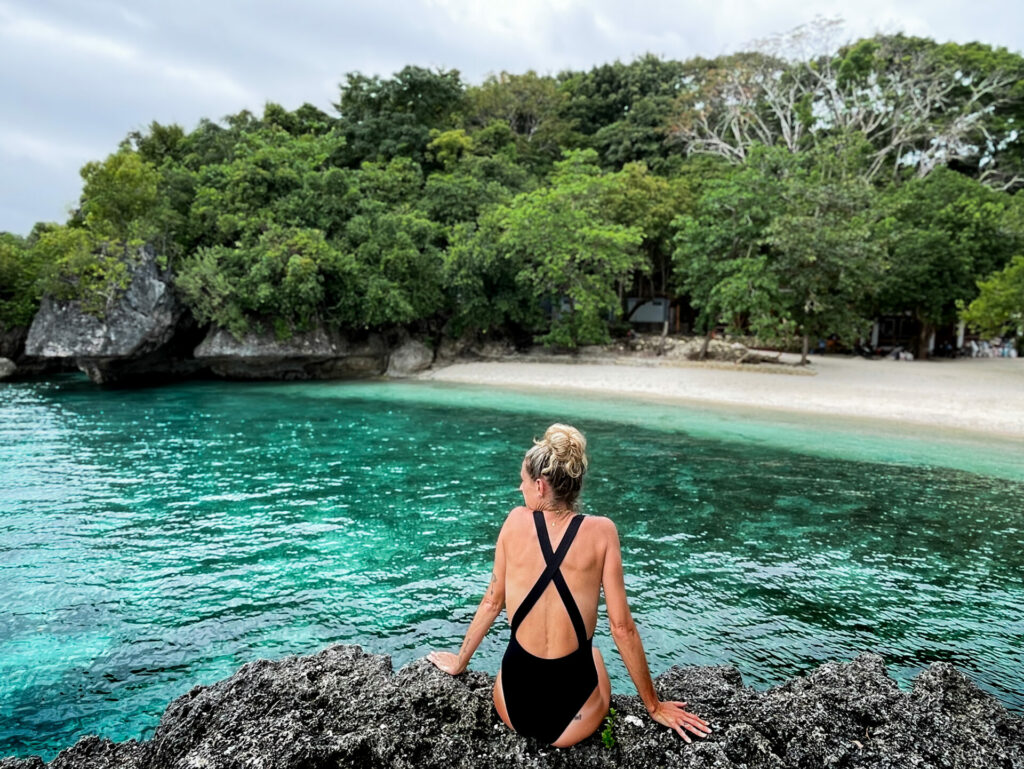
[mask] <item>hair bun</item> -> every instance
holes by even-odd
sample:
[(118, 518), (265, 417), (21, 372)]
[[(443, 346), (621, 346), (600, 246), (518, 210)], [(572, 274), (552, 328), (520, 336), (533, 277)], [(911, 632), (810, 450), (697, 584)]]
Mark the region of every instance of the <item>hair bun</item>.
[(534, 444), (526, 453), (524, 463), (530, 478), (535, 479), (544, 476), (550, 484), (556, 500), (563, 502), (569, 509), (575, 509), (576, 501), (582, 486), (583, 476), (587, 469), (586, 440), (580, 431), (569, 425), (557, 423), (551, 425), (540, 440), (534, 440)]
[(551, 464), (558, 465), (563, 473), (572, 478), (581, 478), (587, 469), (586, 444), (586, 439), (580, 431), (569, 425), (557, 423), (550, 426), (546, 431), (540, 443), (548, 446), (551, 451)]

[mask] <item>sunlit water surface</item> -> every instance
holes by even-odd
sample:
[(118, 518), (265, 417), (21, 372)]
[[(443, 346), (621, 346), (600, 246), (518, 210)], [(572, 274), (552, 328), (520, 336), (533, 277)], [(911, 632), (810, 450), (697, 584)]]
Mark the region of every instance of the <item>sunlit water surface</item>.
[[(747, 683), (763, 689), (826, 662), (875, 650), (903, 687), (930, 661), (952, 661), (1014, 711), (1024, 709), (1024, 443), (933, 432), (916, 434), (730, 411), (414, 383), (190, 383), (150, 389), (104, 390), (75, 375), (0, 386), (0, 755), (41, 754), (45, 760), (87, 733), (118, 740), (149, 737), (168, 702), (198, 684), (212, 684), (254, 658), (313, 653), (334, 642), (357, 643), (402, 665), (434, 648), (456, 649), (486, 584), (496, 535), (507, 510), (520, 502), (518, 471), (524, 449), (552, 420), (572, 421), (587, 433), (592, 461), (583, 503), (588, 513), (612, 516), (620, 529), (631, 602), (655, 674), (674, 664), (735, 664)], [(476, 653), (473, 667), (495, 673), (507, 638), (504, 616)], [(604, 653), (617, 691), (633, 691), (602, 620), (595, 641)]]

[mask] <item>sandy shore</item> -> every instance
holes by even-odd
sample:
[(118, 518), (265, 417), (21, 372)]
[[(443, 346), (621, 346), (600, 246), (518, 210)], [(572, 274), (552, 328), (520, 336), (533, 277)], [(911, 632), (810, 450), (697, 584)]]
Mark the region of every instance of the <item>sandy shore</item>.
[(731, 364), (704, 364), (658, 359), (621, 359), (582, 363), (512, 358), (500, 361), (462, 362), (424, 373), (422, 379), (495, 386), (588, 391), (596, 394), (651, 397), (858, 418), (869, 418), (975, 431), (1017, 438), (1024, 438), (1024, 359), (966, 359), (905, 362), (829, 356), (815, 357), (809, 371), (780, 366), (735, 366)]

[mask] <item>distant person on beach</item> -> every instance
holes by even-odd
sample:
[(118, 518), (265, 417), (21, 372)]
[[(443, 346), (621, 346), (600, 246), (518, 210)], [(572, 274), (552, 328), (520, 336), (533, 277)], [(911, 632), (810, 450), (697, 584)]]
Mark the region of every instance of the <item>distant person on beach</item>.
[(609, 518), (576, 514), (576, 506), (587, 464), (585, 436), (571, 426), (554, 423), (526, 454), (519, 473), (525, 506), (511, 510), (498, 536), (491, 582), (470, 625), (458, 654), (432, 651), (428, 659), (440, 669), (452, 675), (461, 674), (497, 616), (506, 605), (511, 619), (511, 636), (493, 690), (493, 702), (501, 719), (514, 731), (564, 749), (595, 733), (610, 709), (610, 682), (600, 651), (592, 646), (600, 595), (603, 587), (612, 636), (650, 717), (692, 742), (686, 731), (703, 738), (711, 731), (706, 721), (685, 710), (685, 702), (660, 701), (653, 686), (644, 650), (627, 602), (617, 528)]

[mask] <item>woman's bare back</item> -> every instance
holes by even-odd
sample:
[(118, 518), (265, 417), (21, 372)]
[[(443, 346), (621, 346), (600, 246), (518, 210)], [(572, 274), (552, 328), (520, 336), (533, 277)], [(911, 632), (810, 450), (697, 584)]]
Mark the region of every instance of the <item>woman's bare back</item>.
[[(607, 518), (588, 516), (583, 521), (561, 565), (560, 570), (581, 613), (588, 637), (593, 636), (596, 627), (603, 569), (609, 539), (607, 533), (610, 522)], [(531, 509), (519, 507), (509, 513), (500, 537), (505, 557), (504, 579), (507, 617), (511, 619), (545, 568)], [(546, 658), (559, 658), (576, 650), (577, 640), (570, 618), (554, 584), (549, 584), (536, 604), (522, 621), (517, 633), (518, 642), (533, 655)], [(546, 513), (545, 520), (552, 548), (556, 550), (572, 516)]]

